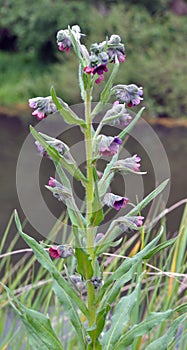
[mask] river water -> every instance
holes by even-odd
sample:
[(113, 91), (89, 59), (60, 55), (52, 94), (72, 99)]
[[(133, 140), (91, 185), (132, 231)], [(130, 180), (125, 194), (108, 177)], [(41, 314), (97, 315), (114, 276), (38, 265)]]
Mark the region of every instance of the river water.
[[(15, 208), (20, 212), (22, 220), (24, 218), (24, 214), (20, 205), (17, 194), (16, 183), (16, 169), (17, 161), (22, 144), (29, 132), (29, 127), (28, 126), (31, 122), (28, 117), (24, 123), (19, 118), (2, 115), (0, 117), (0, 199), (0, 235), (2, 236), (11, 214)], [(171, 128), (159, 125), (153, 125), (154, 131), (158, 136), (165, 150), (169, 163), (171, 174), (170, 185), (171, 183), (170, 193), (167, 205), (167, 207), (184, 198), (187, 198), (187, 177), (186, 173), (187, 138), (187, 128), (183, 127), (177, 127)], [(178, 230), (181, 217), (184, 206), (180, 207), (167, 216), (168, 230), (172, 233)], [(41, 177), (43, 176), (44, 183), (51, 174), (47, 164), (45, 168), (45, 164), (42, 166)], [(40, 234), (31, 228), (31, 231), (35, 236)], [(12, 236), (15, 232), (15, 228), (12, 228)], [(57, 206), (57, 216), (58, 214), (58, 204)], [(52, 198), (52, 203), (54, 203), (54, 199)], [(152, 141), (150, 138), (150, 145)]]

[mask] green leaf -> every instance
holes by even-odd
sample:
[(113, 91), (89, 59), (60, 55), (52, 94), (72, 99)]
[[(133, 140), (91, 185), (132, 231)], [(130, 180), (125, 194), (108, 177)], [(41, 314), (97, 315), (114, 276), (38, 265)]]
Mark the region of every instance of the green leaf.
[(119, 62), (114, 64), (113, 69), (109, 78), (101, 94), (100, 99), (100, 100), (92, 112), (92, 117), (93, 117), (103, 109), (104, 103), (105, 105), (108, 101), (112, 93), (111, 90), (112, 85), (114, 81), (114, 80), (119, 68)]
[(141, 336), (148, 333), (155, 325), (159, 324), (172, 316), (174, 312), (173, 310), (168, 310), (164, 312), (155, 312), (151, 313), (147, 316), (145, 320), (144, 320), (140, 323), (135, 325), (119, 339), (119, 340), (113, 350), (124, 350), (124, 348), (132, 344), (135, 338), (139, 336)]
[(172, 324), (167, 332), (161, 337), (157, 339), (150, 344), (146, 347), (146, 350), (167, 350), (169, 345), (172, 343), (177, 332), (181, 322), (183, 322), (186, 318), (187, 317), (186, 315), (182, 315), (173, 321)]
[(54, 281), (53, 285), (53, 289), (59, 300), (62, 305), (63, 305), (64, 309), (67, 313), (71, 322), (75, 329), (78, 336), (79, 342), (82, 350), (86, 349), (85, 344), (85, 331), (80, 319), (80, 318), (76, 310), (76, 304), (69, 298), (68, 294), (62, 293), (62, 289), (56, 281)]
[(75, 125), (79, 125), (85, 128), (86, 128), (86, 124), (84, 120), (78, 117), (70, 108), (66, 103), (61, 100), (62, 99), (57, 98), (56, 93), (54, 87), (52, 87), (51, 90), (51, 94), (53, 101), (55, 104), (60, 113), (64, 119), (68, 124)]
[(93, 167), (93, 171), (94, 185), (94, 197), (92, 205), (92, 215), (90, 219), (90, 225), (93, 226), (98, 226), (103, 219), (103, 212), (102, 205), (99, 194), (98, 187), (98, 178), (97, 174), (96, 169), (97, 168)]
[(31, 126), (30, 125), (30, 130), (34, 138), (42, 145), (54, 162), (59, 163), (64, 168), (73, 176), (84, 184), (88, 181), (87, 180), (86, 178), (82, 173), (75, 162), (75, 160), (73, 163), (67, 160), (66, 158), (59, 154), (59, 152), (53, 147), (49, 145), (39, 133)]
[(45, 316), (41, 313), (32, 309), (28, 309), (22, 304), (19, 301), (8, 288), (2, 284), (6, 290), (9, 296), (10, 302), (14, 309), (18, 314), (26, 328), (29, 343), (32, 348), (36, 350), (62, 350), (64, 349), (61, 343), (57, 337), (51, 325), (49, 318)]
[(169, 179), (164, 180), (159, 186), (146, 196), (141, 202), (137, 204), (135, 208), (134, 208), (129, 212), (128, 212), (127, 216), (132, 216), (136, 215), (141, 212), (142, 209), (148, 204), (157, 196), (162, 192), (168, 183), (169, 181)]
[(76, 247), (75, 249), (75, 253), (77, 261), (77, 272), (83, 276), (85, 280), (89, 280), (92, 278), (93, 274), (93, 270), (91, 262), (91, 258), (90, 260), (89, 255), (84, 249), (80, 247)]
[(107, 103), (111, 95), (111, 91), (112, 85), (113, 83), (119, 68), (119, 62), (118, 62), (114, 64), (113, 69), (107, 82), (101, 94), (101, 96), (100, 100), (103, 105)]
[(96, 319), (96, 323), (95, 324), (91, 329), (87, 329), (87, 332), (90, 336), (93, 342), (98, 338), (102, 331), (104, 327), (106, 321), (106, 317), (111, 308), (110, 305), (106, 305), (101, 311), (97, 313)]
[(135, 117), (130, 123), (118, 136), (120, 139), (124, 140), (125, 136), (127, 135), (137, 122), (141, 116), (143, 111), (145, 108), (146, 107), (142, 107), (140, 111), (137, 113)]
[(137, 269), (137, 267), (139, 264), (141, 260), (135, 259), (134, 260), (131, 268), (119, 277), (116, 280), (112, 286), (110, 285), (109, 289), (106, 291), (104, 295), (103, 294), (103, 289), (101, 292), (102, 299), (99, 306), (98, 311), (105, 307), (104, 306), (109, 304), (110, 305), (115, 301), (120, 292), (122, 287), (134, 277), (134, 274)]
[(148, 254), (153, 248), (159, 240), (163, 232), (163, 227), (162, 227), (157, 237), (154, 238), (151, 242), (146, 245), (144, 249), (143, 249), (139, 252), (132, 258), (130, 258), (124, 259), (124, 260), (118, 268), (114, 271), (112, 275), (110, 275), (101, 289), (101, 293), (104, 293), (108, 286), (110, 286), (113, 281), (120, 279), (120, 277), (127, 273), (133, 265), (137, 262), (139, 262), (147, 256)]
[(79, 65), (79, 69), (78, 73), (79, 83), (81, 93), (81, 97), (84, 102), (85, 100), (85, 91), (87, 87), (87, 74), (83, 72), (82, 71), (82, 67), (80, 63)]
[(118, 154), (115, 154), (112, 158), (110, 162), (107, 165), (105, 169), (101, 179), (100, 180), (98, 184), (98, 189), (100, 197), (102, 197), (106, 192), (114, 176), (114, 173), (111, 173), (111, 169), (118, 158)]
[(165, 242), (160, 243), (160, 244), (151, 250), (144, 258), (144, 259), (148, 259), (154, 255), (155, 255), (162, 250), (166, 249), (168, 247), (176, 242), (177, 238), (177, 237), (174, 238), (169, 240)]
[(22, 229), (21, 224), (16, 211), (15, 212), (15, 221), (19, 234), (32, 249), (36, 257), (40, 264), (50, 272), (53, 278), (58, 284), (61, 288), (61, 293), (63, 293), (65, 298), (69, 301), (70, 305), (70, 309), (72, 306), (71, 302), (72, 300), (87, 318), (88, 316), (88, 311), (86, 306), (83, 301), (79, 297), (75, 291), (59, 272), (53, 263), (49, 255), (40, 244), (37, 243), (33, 238), (22, 232)]
[(141, 275), (140, 277), (136, 286), (136, 287), (132, 293), (128, 295), (121, 298), (117, 304), (114, 312), (111, 319), (111, 326), (109, 330), (105, 333), (102, 339), (103, 350), (113, 350), (116, 343), (119, 339), (124, 329), (128, 324), (129, 323), (132, 311), (137, 301), (140, 287)]
[(73, 34), (72, 30), (71, 29), (69, 25), (68, 27), (69, 33), (72, 45), (74, 49), (75, 53), (79, 60), (82, 66), (84, 66), (84, 61), (81, 54), (80, 47), (78, 43), (78, 42)]

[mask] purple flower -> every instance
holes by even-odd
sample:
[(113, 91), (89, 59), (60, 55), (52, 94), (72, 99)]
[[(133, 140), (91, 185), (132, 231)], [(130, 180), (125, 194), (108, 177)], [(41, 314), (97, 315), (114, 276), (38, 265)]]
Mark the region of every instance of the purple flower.
[[(66, 51), (68, 54), (70, 51), (70, 47), (71, 49), (72, 44), (69, 32), (69, 30), (67, 29), (63, 30), (58, 31), (57, 36), (57, 44), (60, 51)], [(81, 33), (80, 27), (77, 25), (73, 25), (71, 29), (72, 33), (78, 42), (82, 34)]]
[(71, 199), (72, 195), (70, 191), (62, 184), (58, 181), (52, 177), (51, 176), (48, 182), (48, 185), (46, 186), (45, 187), (51, 191), (54, 197), (58, 199), (60, 201), (62, 201), (66, 203), (66, 200)]
[(110, 59), (110, 62), (114, 62), (115, 63), (117, 58), (120, 63), (125, 61), (126, 58), (125, 53), (125, 49), (124, 44), (121, 43), (121, 39), (119, 35), (112, 35), (108, 41), (107, 43), (108, 45), (107, 53)]
[(145, 172), (139, 172), (141, 158), (135, 154), (134, 156), (124, 159), (116, 161), (111, 169), (111, 171), (115, 171), (120, 172), (126, 174), (131, 173), (135, 173), (142, 174)]
[[(64, 154), (67, 150), (68, 149), (67, 145), (63, 143), (63, 142), (59, 140), (54, 138), (55, 139), (47, 140), (46, 139), (46, 143), (48, 143), (48, 145), (53, 147), (60, 153), (58, 154), (64, 155)], [(39, 141), (35, 141), (35, 144), (39, 153), (42, 157), (46, 157), (50, 159), (52, 159), (48, 154), (44, 147), (41, 145)]]
[(99, 76), (95, 81), (96, 84), (100, 84), (104, 79), (104, 74), (102, 73), (107, 72), (108, 72), (108, 67), (107, 69), (106, 64), (102, 64), (95, 67), (91, 67), (87, 66), (84, 68), (84, 71), (88, 74), (94, 74), (92, 75), (98, 74)]
[(48, 182), (48, 186), (53, 187), (53, 188), (56, 187), (57, 183), (57, 181), (52, 177), (51, 176)]
[(128, 202), (129, 202), (128, 198), (119, 196), (112, 193), (108, 193), (104, 195), (103, 203), (110, 207), (111, 207), (118, 211), (119, 210), (122, 208), (125, 208)]
[(104, 136), (106, 135), (101, 135), (98, 137), (99, 143), (98, 147), (99, 149), (99, 154), (105, 156), (112, 156), (118, 152), (119, 146), (122, 144), (122, 140), (118, 137)]
[(143, 97), (143, 91), (142, 87), (139, 87), (134, 84), (129, 84), (131, 85), (118, 85), (116, 86), (112, 89), (115, 93), (117, 99), (122, 103), (126, 103), (128, 107), (132, 107), (137, 105), (143, 100), (142, 95)]
[(95, 290), (96, 289), (97, 289), (103, 285), (104, 283), (102, 279), (102, 278), (95, 276), (94, 275), (91, 279), (91, 283), (93, 284)]
[(56, 259), (61, 258), (66, 258), (72, 255), (73, 254), (73, 250), (71, 246), (59, 245), (61, 246), (54, 246), (49, 248), (49, 253), (51, 257)]
[(108, 123), (111, 125), (119, 125), (122, 127), (127, 126), (130, 122), (132, 118), (128, 112), (125, 108), (125, 104), (120, 104), (119, 101), (115, 101), (112, 108), (109, 110), (108, 110), (103, 119), (103, 123), (105, 124)]
[(134, 230), (136, 230), (143, 225), (143, 223), (144, 217), (142, 216), (130, 216), (128, 217), (129, 216), (125, 217), (125, 219), (127, 223), (128, 227)]
[(29, 107), (33, 108), (34, 109), (34, 113), (33, 111), (32, 115), (36, 116), (38, 120), (41, 120), (45, 118), (49, 115), (54, 113), (57, 112), (57, 108), (52, 99), (51, 96), (47, 96), (49, 97), (38, 97), (30, 99), (29, 100)]

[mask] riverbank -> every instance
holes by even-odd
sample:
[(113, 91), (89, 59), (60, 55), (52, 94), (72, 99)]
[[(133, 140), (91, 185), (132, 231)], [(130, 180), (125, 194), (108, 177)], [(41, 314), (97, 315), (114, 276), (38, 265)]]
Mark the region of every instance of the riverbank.
[[(0, 116), (2, 115), (7, 117), (16, 117), (22, 120), (24, 119), (25, 121), (25, 117), (30, 117), (31, 115), (31, 109), (25, 104), (24, 103), (20, 104), (7, 106), (0, 106)], [(187, 128), (187, 118), (169, 118), (171, 117), (165, 118), (151, 118), (148, 114), (144, 113), (144, 119), (152, 125), (160, 125), (169, 128), (179, 127), (183, 127)]]

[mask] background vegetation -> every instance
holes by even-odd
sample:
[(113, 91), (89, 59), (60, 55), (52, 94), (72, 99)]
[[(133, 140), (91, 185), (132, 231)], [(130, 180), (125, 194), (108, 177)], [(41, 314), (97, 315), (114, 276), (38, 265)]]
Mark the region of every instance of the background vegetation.
[(20, 103), (27, 103), (28, 98), (39, 95), (48, 95), (50, 86), (54, 83), (58, 93), (70, 103), (76, 103), (80, 101), (78, 85), (71, 85), (75, 70), (75, 61), (72, 54), (63, 54), (57, 50), (55, 34), (58, 30), (77, 23), (81, 26), (83, 32), (88, 33), (89, 41), (85, 36), (84, 41), (88, 46), (90, 42), (102, 41), (105, 36), (114, 33), (119, 33), (125, 43), (128, 66), (124, 63), (117, 81), (129, 83), (133, 82), (144, 87), (145, 95), (145, 104), (147, 112), (153, 117), (185, 117), (187, 113), (187, 99), (186, 95), (187, 75), (186, 44), (187, 30), (186, 16), (178, 16), (170, 10), (171, 0), (162, 0), (151, 2), (146, 0), (104, 1), (80, 1), (48, 0), (34, 1), (18, 0), (14, 1), (0, 0), (0, 68), (1, 72), (0, 97), (0, 105), (8, 106)]

